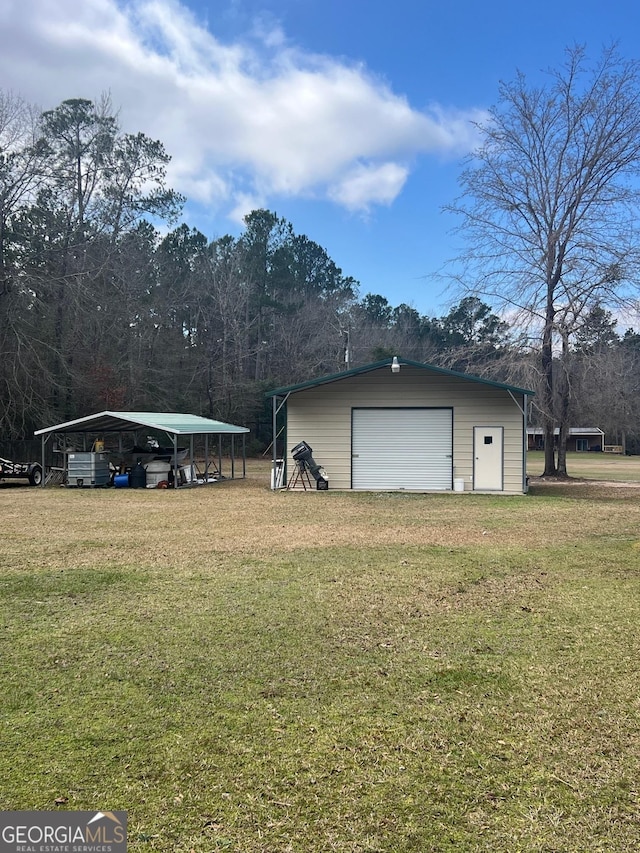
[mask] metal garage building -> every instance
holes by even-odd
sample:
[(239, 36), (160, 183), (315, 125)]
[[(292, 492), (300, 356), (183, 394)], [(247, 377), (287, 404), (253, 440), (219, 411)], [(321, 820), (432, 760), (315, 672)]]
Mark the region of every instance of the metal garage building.
[[(526, 435), (527, 403), (532, 391), (404, 359), (393, 358), (272, 391), (274, 438), (284, 421), (287, 475), (297, 466), (290, 450), (305, 441), (313, 450), (313, 458), (325, 469), (330, 488), (366, 490), (466, 491), (520, 494), (526, 491)], [(274, 476), (278, 462), (274, 451)]]

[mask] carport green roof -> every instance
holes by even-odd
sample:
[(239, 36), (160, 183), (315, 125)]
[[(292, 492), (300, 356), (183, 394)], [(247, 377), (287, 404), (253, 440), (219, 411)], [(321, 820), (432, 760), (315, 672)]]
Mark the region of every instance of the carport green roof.
[[(266, 393), (267, 397), (280, 396), (338, 381), (382, 368), (391, 366), (393, 359), (389, 358), (384, 360), (362, 366), (345, 371), (320, 377), (300, 383), (275, 389)], [(398, 357), (399, 364), (422, 369), (435, 373), (442, 374), (506, 390), (512, 393), (533, 396), (535, 392), (514, 386), (435, 366), (430, 364), (418, 362)]]
[(141, 427), (160, 430), (172, 435), (231, 435), (249, 433), (248, 428), (235, 425), (190, 414), (177, 413), (104, 411), (95, 414), (35, 431), (36, 436), (51, 433), (100, 433), (133, 431)]

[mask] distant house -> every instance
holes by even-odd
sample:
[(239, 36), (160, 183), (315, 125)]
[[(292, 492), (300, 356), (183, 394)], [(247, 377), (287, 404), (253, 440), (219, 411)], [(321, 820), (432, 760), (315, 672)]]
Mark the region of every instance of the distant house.
[[(576, 427), (570, 428), (567, 443), (567, 450), (580, 452), (599, 451), (604, 451), (605, 445), (605, 436), (604, 431), (596, 427)], [(541, 428), (527, 428), (527, 442), (529, 450), (544, 450), (544, 430)], [(559, 434), (559, 429), (555, 428), (554, 434), (556, 444)]]

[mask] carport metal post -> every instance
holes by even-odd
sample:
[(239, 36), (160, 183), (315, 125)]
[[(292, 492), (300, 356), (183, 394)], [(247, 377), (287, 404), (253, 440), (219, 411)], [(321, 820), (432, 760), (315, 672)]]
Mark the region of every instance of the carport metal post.
[(42, 480), (40, 485), (44, 488), (46, 484), (45, 454), (45, 433), (41, 437), (41, 456), (42, 476)]
[(174, 489), (178, 489), (178, 464), (177, 441), (177, 434), (173, 433), (172, 439), (173, 447), (174, 469)]
[(234, 479), (235, 475), (235, 436), (231, 433), (231, 478)]

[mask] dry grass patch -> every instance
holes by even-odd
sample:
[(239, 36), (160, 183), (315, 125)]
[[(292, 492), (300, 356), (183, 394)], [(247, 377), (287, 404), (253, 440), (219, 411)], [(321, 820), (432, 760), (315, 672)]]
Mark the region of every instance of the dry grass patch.
[(581, 541), (585, 529), (610, 534), (636, 536), (640, 525), (640, 503), (637, 490), (570, 484), (533, 487), (530, 496), (505, 498), (478, 495), (314, 492), (270, 492), (267, 475), (263, 462), (247, 479), (194, 490), (132, 490), (14, 489), (0, 492), (0, 503), (3, 507), (4, 559), (21, 563), (26, 546), (37, 545), (42, 565), (56, 566), (68, 560), (79, 566), (107, 560), (128, 566), (132, 559), (146, 565), (214, 565), (222, 554), (265, 554), (293, 552), (303, 548), (424, 546), (457, 547), (473, 545), (482, 549), (516, 545), (532, 548), (548, 544)]
[(635, 496), (544, 490), (525, 497), (269, 492), (267, 466), (259, 465), (247, 480), (182, 492), (0, 489), (4, 535), (0, 561), (0, 722), (2, 726), (0, 808), (52, 808), (57, 796), (67, 798), (66, 808), (129, 810), (130, 850), (265, 853), (366, 853), (490, 851), (624, 852), (640, 847), (640, 704), (639, 507)]

